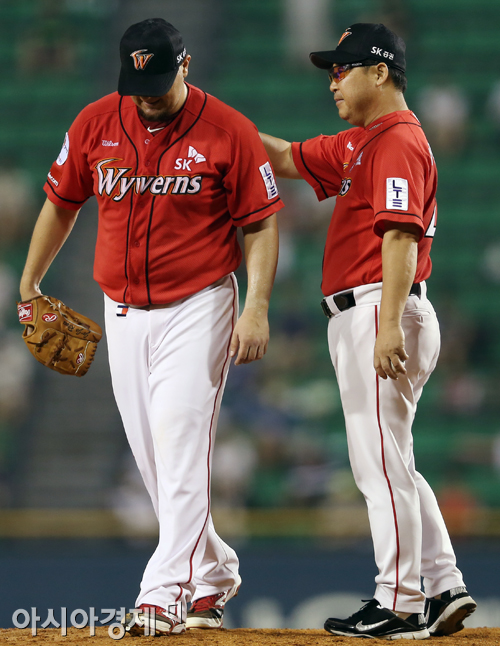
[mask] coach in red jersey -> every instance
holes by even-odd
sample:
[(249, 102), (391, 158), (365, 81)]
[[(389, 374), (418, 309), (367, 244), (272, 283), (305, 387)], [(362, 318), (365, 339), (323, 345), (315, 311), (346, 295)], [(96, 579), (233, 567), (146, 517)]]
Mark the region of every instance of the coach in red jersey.
[(322, 136), (297, 144), (261, 134), (277, 176), (307, 180), (320, 200), (337, 196), (327, 236), (323, 269), (323, 311), (329, 317), (328, 334), (329, 347), (340, 390), (346, 426), (350, 460), (356, 483), (366, 499), (378, 571), (374, 598), (348, 619), (327, 619), (325, 629), (334, 635), (418, 639), (454, 633), (463, 627), (462, 621), (477, 607), (464, 584), (442, 516), (431, 488), (414, 467), (411, 428), (420, 394), (437, 361), (440, 344), (439, 326), (433, 308), (426, 295), (426, 282), (431, 272), (430, 248), (436, 231), (436, 202), (437, 172), (432, 152), (416, 116), (407, 107), (404, 97), (406, 82), (405, 42), (382, 24), (356, 23), (344, 31), (335, 50), (311, 53), (312, 64), (329, 72), (329, 83), (340, 117), (356, 127), (332, 136)]
[[(267, 312), (277, 262), (278, 242), (275, 212), (282, 207), (269, 159), (253, 124), (241, 114), (186, 81), (190, 60), (179, 31), (162, 19), (151, 19), (130, 26), (120, 42), (121, 71), (117, 91), (83, 108), (66, 134), (61, 152), (51, 168), (45, 186), (47, 199), (36, 225), (21, 285), (22, 301), (40, 295), (40, 281), (71, 230), (82, 205), (91, 196), (98, 198), (99, 222), (93, 274), (105, 294), (105, 319), (113, 388), (128, 439), (160, 523), (159, 544), (145, 570), (135, 611), (125, 617), (122, 630), (135, 634), (180, 634), (188, 628), (221, 628), (225, 603), (237, 594), (241, 581), (236, 553), (217, 536), (210, 516), (210, 477), (215, 431), (230, 358), (235, 355), (237, 365), (259, 359), (266, 353), (269, 335)], [(248, 279), (245, 307), (239, 320), (237, 286), (233, 272), (243, 259), (236, 236), (239, 227), (243, 232)]]

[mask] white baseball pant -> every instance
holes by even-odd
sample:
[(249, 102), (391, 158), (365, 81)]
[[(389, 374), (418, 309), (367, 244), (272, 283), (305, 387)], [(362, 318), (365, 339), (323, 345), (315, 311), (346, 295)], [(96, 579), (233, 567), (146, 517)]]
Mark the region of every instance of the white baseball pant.
[(355, 306), (340, 313), (331, 296), (326, 299), (334, 316), (329, 320), (328, 335), (330, 353), (337, 377), (345, 419), (350, 462), (356, 483), (366, 500), (378, 574), (375, 580), (377, 585), (374, 597), (386, 608), (410, 613), (423, 612), (425, 596), (421, 590), (421, 575), (424, 579), (425, 594), (430, 597), (464, 584), (461, 572), (456, 568), (456, 560), (449, 536), (434, 494), (423, 476), (415, 470), (413, 450), (412, 425), (422, 390), (436, 364), (440, 347), (440, 333), (436, 314), (426, 295), (426, 284), (421, 282), (422, 296), (409, 295), (402, 319), (408, 358), (406, 365), (407, 374), (396, 381), (380, 379), (373, 366), (374, 347), (378, 328), (382, 283), (354, 288)]
[(159, 544), (145, 569), (136, 606), (143, 604), (158, 605), (185, 619), (187, 603), (191, 600), (224, 591), (239, 583), (238, 559), (234, 550), (224, 543), (215, 532), (210, 513), (210, 475), (217, 420), (230, 361), (229, 344), (238, 313), (237, 283), (234, 275), (229, 275), (196, 294), (163, 307), (147, 309), (127, 308), (105, 296), (105, 319), (113, 390), (130, 446), (152, 501), (159, 523)]

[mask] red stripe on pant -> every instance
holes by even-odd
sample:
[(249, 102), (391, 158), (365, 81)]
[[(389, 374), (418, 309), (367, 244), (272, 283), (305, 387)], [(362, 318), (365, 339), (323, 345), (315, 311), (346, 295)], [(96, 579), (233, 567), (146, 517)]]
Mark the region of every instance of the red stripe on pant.
[[(377, 373), (376, 378), (376, 392), (377, 414), (377, 420), (380, 434), (381, 452), (382, 464), (384, 473), (390, 494), (393, 513), (394, 522), (396, 537), (396, 545), (397, 549), (396, 554), (396, 584), (392, 611), (396, 610), (396, 606), (399, 584), (399, 571), (400, 549), (400, 545), (399, 530), (396, 510), (393, 492), (390, 480), (387, 472), (385, 459), (384, 444), (380, 413), (380, 405), (379, 376)], [(378, 336), (378, 306), (375, 306), (375, 326), (376, 336)]]
[[(209, 433), (209, 444), (207, 458), (207, 469), (208, 473), (207, 490), (207, 514), (201, 531), (194, 547), (189, 561), (190, 571), (188, 580), (185, 583), (191, 582), (193, 575), (193, 559), (200, 540), (209, 518), (210, 510), (210, 482), (211, 478), (210, 461), (210, 457), (212, 449), (212, 430), (215, 413), (219, 396), (224, 380), (224, 374), (228, 360), (230, 359), (230, 346), (235, 324), (236, 290), (233, 276), (231, 276), (233, 291), (233, 302), (232, 327), (226, 351), (226, 356), (221, 373), (220, 382), (214, 402), (214, 406), (211, 419)], [(182, 586), (178, 584), (180, 589), (180, 593), (176, 599), (176, 604), (182, 596), (183, 590)]]

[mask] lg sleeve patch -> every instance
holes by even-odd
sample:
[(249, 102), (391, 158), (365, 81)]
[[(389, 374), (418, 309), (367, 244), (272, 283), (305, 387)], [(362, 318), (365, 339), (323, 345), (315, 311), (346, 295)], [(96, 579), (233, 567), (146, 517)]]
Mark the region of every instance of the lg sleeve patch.
[(406, 179), (398, 178), (386, 178), (386, 208), (389, 210), (401, 210), (408, 211), (408, 182)]
[(270, 163), (266, 161), (266, 163), (259, 167), (260, 172), (264, 181), (266, 187), (268, 199), (272, 199), (278, 197), (278, 190)]

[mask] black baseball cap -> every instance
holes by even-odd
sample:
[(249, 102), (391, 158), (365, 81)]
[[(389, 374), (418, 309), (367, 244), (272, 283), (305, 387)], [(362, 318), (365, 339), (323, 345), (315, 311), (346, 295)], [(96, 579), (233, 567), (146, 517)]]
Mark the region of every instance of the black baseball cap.
[(363, 23), (356, 23), (346, 29), (343, 33), (335, 50), (315, 52), (310, 54), (310, 59), (315, 66), (324, 69), (329, 69), (335, 64), (355, 63), (373, 59), (386, 63), (388, 67), (396, 68), (404, 73), (406, 69), (405, 51), (406, 47), (403, 40), (383, 24)]
[(117, 92), (121, 95), (150, 96), (161, 96), (167, 93), (173, 84), (180, 65), (186, 57), (186, 52), (180, 32), (171, 24), (160, 18), (153, 18), (134, 24), (128, 28), (121, 39), (120, 47), (121, 68)]

